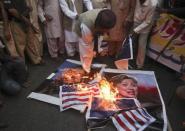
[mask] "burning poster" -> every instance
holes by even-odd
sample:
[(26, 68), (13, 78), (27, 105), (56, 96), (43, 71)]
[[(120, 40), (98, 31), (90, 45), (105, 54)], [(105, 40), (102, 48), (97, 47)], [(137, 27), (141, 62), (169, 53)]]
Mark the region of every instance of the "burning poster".
[(28, 98), (36, 99), (37, 100), (52, 104), (59, 105), (60, 105), (60, 101), (59, 96), (60, 86), (63, 87), (65, 92), (67, 91), (66, 88), (70, 92), (75, 91), (73, 90), (77, 87), (78, 83), (87, 83), (90, 81), (95, 78), (93, 78), (96, 73), (100, 72), (101, 68), (105, 67), (105, 65), (103, 64), (92, 64), (92, 68), (91, 73), (88, 74), (83, 71), (81, 67), (81, 63), (80, 62), (75, 60), (71, 60), (67, 59), (56, 71), (55, 73), (50, 74), (44, 82), (30, 94), (29, 94)]
[(154, 73), (150, 71), (127, 71), (112, 69), (104, 69), (103, 76), (106, 81), (106, 85), (99, 83), (100, 89), (100, 96), (93, 97), (86, 114), (87, 126), (91, 129), (97, 128), (105, 126), (108, 122), (112, 120), (113, 124), (114, 124), (118, 131), (125, 130), (141, 130), (148, 129), (167, 130), (167, 118), (164, 103), (157, 84)]

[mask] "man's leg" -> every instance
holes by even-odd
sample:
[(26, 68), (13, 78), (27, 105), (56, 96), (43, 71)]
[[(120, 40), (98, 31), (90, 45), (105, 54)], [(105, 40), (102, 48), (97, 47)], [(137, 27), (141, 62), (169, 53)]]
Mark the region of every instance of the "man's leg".
[(52, 58), (57, 58), (58, 56), (58, 49), (57, 42), (57, 38), (47, 38), (47, 42), (48, 48), (49, 53)]
[(16, 49), (20, 57), (26, 58), (25, 57), (25, 55), (24, 54), (27, 41), (26, 40), (27, 37), (21, 26), (21, 23), (15, 22), (16, 21), (11, 21), (11, 27), (12, 33), (14, 40)]
[(75, 47), (76, 49), (75, 45), (76, 47), (76, 42), (69, 42), (65, 41), (65, 45), (67, 53), (67, 55), (71, 57), (75, 55), (76, 51)]
[(65, 41), (64, 36), (61, 36), (58, 40), (58, 53), (60, 54), (64, 54), (65, 52)]
[(150, 34), (146, 33), (143, 33), (139, 35), (138, 42), (138, 49), (136, 61), (137, 68), (142, 68), (144, 66), (144, 62), (145, 58), (146, 48), (148, 36)]
[(27, 39), (26, 52), (28, 55), (33, 64), (40, 64), (42, 60), (41, 53), (40, 55), (40, 50), (41, 46), (40, 48), (40, 43), (38, 39), (33, 31), (31, 27), (29, 27), (27, 33)]

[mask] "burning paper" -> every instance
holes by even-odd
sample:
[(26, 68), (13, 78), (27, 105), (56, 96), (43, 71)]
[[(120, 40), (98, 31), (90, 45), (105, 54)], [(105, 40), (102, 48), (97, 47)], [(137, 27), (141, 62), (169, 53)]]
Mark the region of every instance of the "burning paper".
[(118, 92), (113, 86), (112, 84), (105, 79), (103, 79), (99, 82), (100, 88), (100, 96), (106, 100), (112, 102), (116, 100), (116, 96)]
[[(108, 121), (112, 120), (118, 130), (127, 129), (132, 130), (134, 126), (139, 126), (133, 130), (142, 130), (146, 129), (154, 128), (166, 131), (167, 127), (167, 120), (165, 108), (155, 77), (154, 73), (149, 71), (127, 71), (112, 69), (105, 69), (102, 75), (106, 78), (99, 82), (100, 88), (100, 96), (93, 97), (86, 114), (87, 126), (91, 129), (102, 127), (106, 125)], [(163, 116), (161, 117), (157, 114), (160, 112)], [(122, 125), (127, 124), (124, 126)]]
[[(68, 72), (70, 75), (71, 70), (68, 69), (72, 69), (72, 73), (74, 71), (81, 72), (81, 65), (80, 61), (73, 60), (69, 59), (67, 59), (56, 71), (52, 73), (47, 77), (45, 81), (43, 81), (40, 86), (33, 91), (35, 92), (30, 93), (28, 97), (29, 98), (41, 101), (52, 104), (56, 105), (56, 100), (58, 106), (61, 105), (61, 101), (59, 97), (60, 96), (59, 92), (61, 92), (60, 90), (60, 86), (62, 86), (66, 88), (62, 91), (66, 93), (67, 93), (67, 89), (66, 91), (67, 88), (69, 93), (78, 91), (80, 90), (74, 90), (74, 86), (75, 88), (78, 84), (79, 83), (89, 83), (93, 78), (96, 73), (102, 71), (100, 70), (106, 66), (105, 64), (92, 64), (92, 69), (90, 73), (89, 74), (81, 75), (81, 73), (77, 73), (80, 74), (81, 79), (77, 79), (74, 81), (72, 80), (71, 82), (71, 76), (70, 78), (70, 82), (67, 78), (67, 82), (65, 83), (62, 78), (63, 75), (62, 75), (64, 71), (68, 70), (70, 72)], [(81, 105), (74, 105), (72, 108), (80, 111), (85, 110), (84, 105), (82, 108)], [(87, 91), (86, 87), (82, 86), (84, 92)], [(56, 98), (54, 99), (49, 100), (46, 98), (51, 98)], [(96, 82), (92, 82), (91, 85), (93, 86), (92, 84)]]

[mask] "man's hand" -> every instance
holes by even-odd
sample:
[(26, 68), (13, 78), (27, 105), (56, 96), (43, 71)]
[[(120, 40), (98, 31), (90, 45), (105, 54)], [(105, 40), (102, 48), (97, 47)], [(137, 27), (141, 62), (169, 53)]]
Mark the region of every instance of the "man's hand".
[(46, 22), (49, 22), (53, 20), (53, 17), (47, 14), (44, 15), (44, 16), (46, 20)]
[(10, 9), (8, 9), (8, 11), (10, 14), (11, 15), (15, 17), (19, 17), (19, 15), (18, 11), (14, 8)]
[(47, 23), (53, 20), (53, 17), (49, 15), (46, 14), (44, 15), (45, 19), (42, 23), (43, 23), (43, 25), (47, 26)]
[(78, 13), (75, 18), (77, 20), (79, 17)]
[(41, 23), (45, 26), (47, 25), (47, 21), (45, 20)]
[(133, 37), (132, 38), (137, 36), (139, 34), (134, 31), (132, 31), (129, 35), (131, 36), (129, 37)]
[(105, 49), (98, 54), (101, 56), (107, 56), (108, 54), (108, 49)]
[(21, 15), (26, 16), (28, 16), (31, 11), (32, 13), (33, 9), (31, 6), (27, 6), (26, 10), (25, 11), (21, 13)]

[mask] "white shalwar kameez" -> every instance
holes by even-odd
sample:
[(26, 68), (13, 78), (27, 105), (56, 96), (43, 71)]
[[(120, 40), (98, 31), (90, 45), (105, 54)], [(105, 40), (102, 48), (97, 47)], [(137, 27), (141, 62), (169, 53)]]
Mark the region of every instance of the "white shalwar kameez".
[[(73, 32), (75, 20), (77, 15), (78, 15), (77, 10), (74, 3), (75, 1), (76, 0), (71, 0), (73, 4), (74, 9), (73, 10), (75, 11), (70, 10), (65, 0), (59, 0), (61, 8), (65, 15), (73, 20), (72, 25), (72, 31), (71, 31), (64, 29), (65, 37), (65, 45), (68, 56), (74, 56), (76, 51), (78, 51), (78, 41), (79, 39), (76, 33), (74, 32)], [(88, 10), (92, 10), (93, 8), (90, 0), (83, 0), (83, 2), (87, 8)]]
[(89, 28), (83, 23), (80, 24), (82, 25), (80, 25), (82, 37), (80, 38), (79, 39), (79, 48), (80, 58), (82, 65), (83, 69), (87, 72), (89, 73), (91, 68), (92, 61), (94, 56), (94, 50), (93, 52), (94, 47), (93, 38), (93, 34)]

